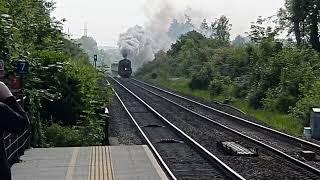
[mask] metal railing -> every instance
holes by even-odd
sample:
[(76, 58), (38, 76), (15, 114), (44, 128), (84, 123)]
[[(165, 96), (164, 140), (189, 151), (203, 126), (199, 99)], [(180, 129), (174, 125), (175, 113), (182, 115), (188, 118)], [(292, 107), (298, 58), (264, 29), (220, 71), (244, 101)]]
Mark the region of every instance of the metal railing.
[[(4, 135), (4, 142), (6, 154), (7, 154), (8, 163), (11, 167), (14, 163), (16, 163), (20, 161), (19, 158), (24, 154), (25, 150), (29, 148), (30, 146), (30, 131), (29, 129), (20, 134), (16, 134), (6, 133)], [(18, 99), (19, 104), (23, 107), (24, 107), (26, 97), (22, 97), (24, 98)]]

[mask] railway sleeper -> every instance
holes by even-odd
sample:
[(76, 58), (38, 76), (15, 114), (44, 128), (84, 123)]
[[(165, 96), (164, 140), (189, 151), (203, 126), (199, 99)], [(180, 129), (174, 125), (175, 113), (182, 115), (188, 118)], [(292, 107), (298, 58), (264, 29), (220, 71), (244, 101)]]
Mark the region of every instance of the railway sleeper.
[(148, 124), (150, 125), (140, 126), (143, 128), (163, 128), (166, 127), (161, 125), (155, 124)]
[(162, 144), (167, 143), (169, 144), (170, 143), (178, 143), (183, 144), (184, 142), (184, 141), (173, 139), (161, 139), (156, 143), (161, 143), (159, 144), (164, 143)]
[(224, 154), (234, 156), (240, 156), (255, 157), (259, 156), (257, 148), (247, 148), (241, 145), (236, 143), (237, 142), (230, 142), (218, 141), (217, 144), (217, 146)]
[(300, 156), (303, 160), (310, 161), (319, 161), (319, 160), (315, 152), (311, 151), (302, 151), (300, 152)]

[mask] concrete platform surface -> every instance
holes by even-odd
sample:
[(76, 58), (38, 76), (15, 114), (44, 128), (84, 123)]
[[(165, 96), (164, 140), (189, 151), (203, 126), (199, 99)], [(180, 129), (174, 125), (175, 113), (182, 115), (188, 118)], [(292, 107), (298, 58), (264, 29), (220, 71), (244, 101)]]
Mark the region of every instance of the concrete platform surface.
[(42, 148), (29, 150), (20, 158), (23, 162), (16, 164), (11, 168), (12, 172), (13, 180), (163, 180), (168, 179), (151, 152), (147, 146), (98, 146), (96, 147), (81, 147), (59, 148)]

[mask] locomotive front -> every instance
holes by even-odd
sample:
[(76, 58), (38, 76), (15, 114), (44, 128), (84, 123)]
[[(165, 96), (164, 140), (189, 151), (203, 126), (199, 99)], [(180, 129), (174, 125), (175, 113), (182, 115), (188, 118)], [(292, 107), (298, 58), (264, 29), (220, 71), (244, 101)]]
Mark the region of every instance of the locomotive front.
[(119, 77), (126, 78), (130, 78), (130, 77), (132, 73), (131, 61), (126, 58), (122, 60), (121, 60), (118, 65), (118, 74), (121, 76)]

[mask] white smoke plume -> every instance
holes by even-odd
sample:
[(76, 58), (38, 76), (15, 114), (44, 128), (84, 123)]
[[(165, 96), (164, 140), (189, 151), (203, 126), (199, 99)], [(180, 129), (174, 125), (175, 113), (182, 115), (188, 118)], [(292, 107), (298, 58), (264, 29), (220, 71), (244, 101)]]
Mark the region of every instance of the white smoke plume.
[(132, 65), (133, 71), (135, 71), (145, 63), (153, 60), (154, 58), (154, 53), (155, 53), (152, 46), (152, 40), (143, 27), (139, 26), (135, 26), (133, 27), (128, 29), (126, 33), (121, 34), (118, 43), (122, 56), (131, 60), (132, 61)]
[[(145, 10), (146, 16), (150, 18), (147, 23), (143, 27), (137, 25), (133, 27), (128, 29), (125, 33), (121, 34), (118, 41), (118, 45), (121, 53), (123, 57), (126, 57), (132, 61), (133, 70), (134, 72), (144, 64), (151, 61), (155, 58), (155, 54), (159, 51), (162, 50), (166, 51), (170, 49), (171, 44), (175, 42), (175, 39), (170, 38), (168, 34), (169, 29), (174, 19), (178, 20), (178, 21), (183, 23), (186, 21), (186, 17), (192, 17), (192, 23), (196, 25), (200, 24), (201, 20), (199, 13), (194, 11), (190, 8), (188, 8), (184, 11), (179, 11), (173, 8), (168, 2), (163, 1), (162, 0), (160, 4), (155, 1), (151, 0), (146, 3)], [(193, 16), (196, 17), (194, 22), (193, 20)], [(181, 32), (182, 34), (186, 32)]]

